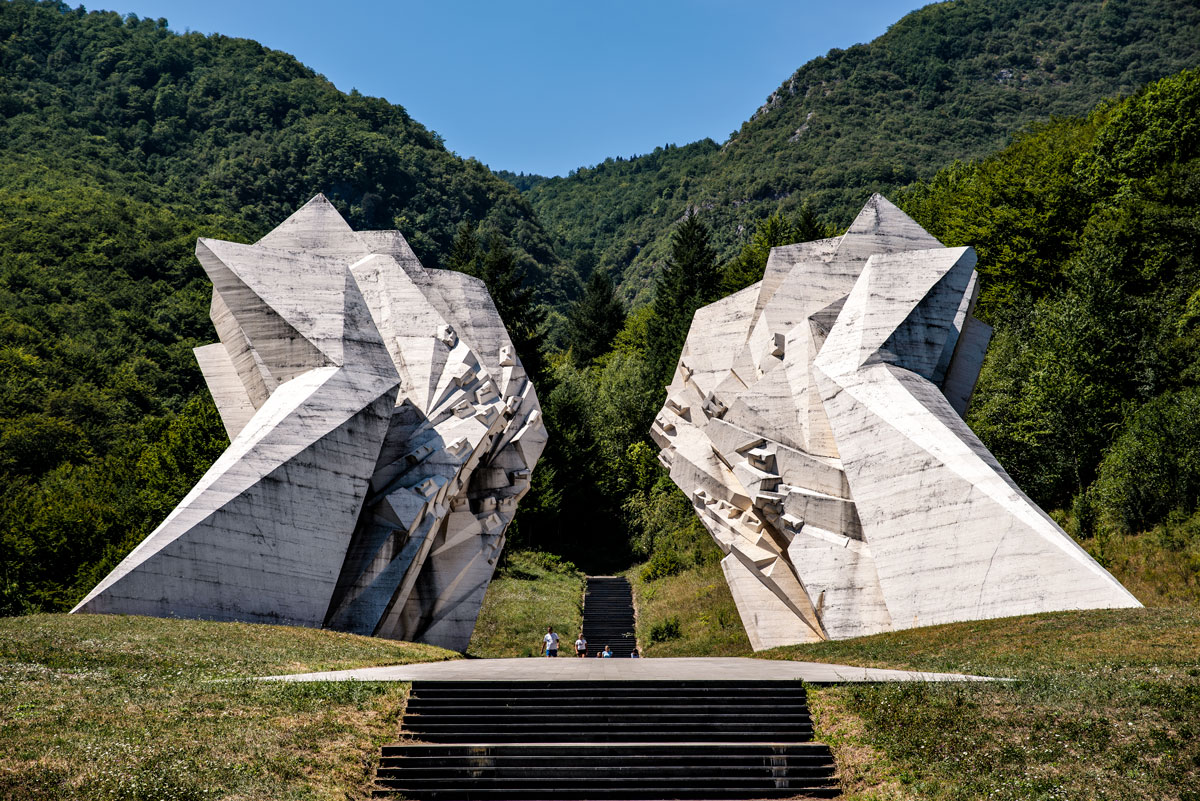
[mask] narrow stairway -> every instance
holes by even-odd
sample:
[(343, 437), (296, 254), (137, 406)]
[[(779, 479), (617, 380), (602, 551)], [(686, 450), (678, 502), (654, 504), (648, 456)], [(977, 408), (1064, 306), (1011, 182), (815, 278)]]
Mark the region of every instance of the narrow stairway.
[[(589, 646), (589, 657), (598, 656), (607, 644), (612, 651), (614, 658), (629, 658), (636, 647), (635, 625), (631, 586), (625, 577), (596, 576), (587, 578), (584, 601), (582, 629)], [(559, 655), (574, 655), (575, 632), (565, 632), (565, 644)]]
[(374, 791), (376, 796), (402, 795), (412, 799), (729, 799), (813, 797), (828, 798), (839, 795), (833, 757), (827, 745), (813, 742), (804, 686), (796, 681), (593, 681), (551, 682), (414, 682), (403, 722), (403, 733), (412, 740), (384, 747)]

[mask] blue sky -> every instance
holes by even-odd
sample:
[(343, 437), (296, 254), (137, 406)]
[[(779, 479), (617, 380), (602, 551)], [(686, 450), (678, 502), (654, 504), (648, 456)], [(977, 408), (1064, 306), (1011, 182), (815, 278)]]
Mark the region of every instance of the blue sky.
[(872, 40), (907, 12), (926, 3), (909, 0), (859, 0), (855, 3), (803, 0), (608, 0), (592, 3), (540, 0), (446, 0), (330, 3), (301, 0), (113, 0), (110, 9), (152, 18), (167, 17), (172, 29), (246, 37), (290, 53), (346, 91), (353, 89), (403, 105), (413, 117), (442, 135), (448, 147), (463, 157), (474, 157), (496, 169), (560, 175), (611, 156), (631, 156), (668, 143), (682, 144), (707, 137), (723, 142), (798, 66), (830, 49)]

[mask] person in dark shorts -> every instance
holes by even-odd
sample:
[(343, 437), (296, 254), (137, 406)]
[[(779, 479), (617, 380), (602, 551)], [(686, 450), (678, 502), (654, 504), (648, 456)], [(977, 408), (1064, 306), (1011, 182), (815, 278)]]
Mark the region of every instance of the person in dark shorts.
[(542, 652), (545, 657), (556, 657), (558, 652), (559, 639), (559, 635), (555, 633), (552, 626), (548, 626), (546, 634), (543, 639), (543, 645)]
[(575, 643), (575, 649), (578, 657), (583, 658), (587, 656), (588, 644), (581, 631)]

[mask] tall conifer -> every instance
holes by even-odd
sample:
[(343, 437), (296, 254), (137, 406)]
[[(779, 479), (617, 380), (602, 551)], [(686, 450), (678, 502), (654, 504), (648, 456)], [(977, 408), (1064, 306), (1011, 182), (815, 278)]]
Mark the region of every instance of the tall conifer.
[(572, 305), (568, 313), (568, 340), (573, 358), (577, 365), (584, 366), (608, 350), (613, 339), (623, 326), (625, 319), (625, 308), (616, 296), (614, 284), (603, 270), (595, 269), (589, 278), (583, 297)]
[(672, 236), (672, 256), (662, 269), (655, 283), (654, 315), (648, 327), (649, 358), (654, 368), (654, 374), (664, 385), (670, 380), (696, 309), (716, 299), (720, 293), (720, 279), (715, 252), (709, 243), (709, 229), (693, 215), (689, 215), (678, 226)]

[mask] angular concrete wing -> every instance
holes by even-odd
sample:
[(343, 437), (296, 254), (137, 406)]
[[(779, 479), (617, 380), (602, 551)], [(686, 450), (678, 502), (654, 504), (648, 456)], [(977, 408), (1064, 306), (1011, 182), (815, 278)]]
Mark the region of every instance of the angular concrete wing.
[(1023, 493), (963, 421), (992, 330), (972, 315), (979, 284), (971, 248), (945, 248), (893, 204), (875, 194), (842, 237), (773, 249), (762, 282), (697, 311), (663, 408), (651, 429), (672, 479), (691, 499), (700, 519), (727, 555), (721, 564), (753, 648), (862, 635), (939, 623), (1069, 609), (1139, 606), (1138, 602)]
[(538, 400), (483, 283), (467, 275), (424, 269), (398, 231), (354, 232), (320, 194), (253, 246), (201, 239), (196, 253), (214, 286), (212, 317), (221, 342), (195, 349), (199, 362), (232, 444), (167, 519), (73, 610), (283, 623), (421, 641), (465, 650), (505, 535), (547, 438)]

